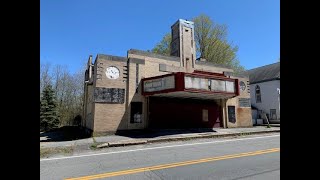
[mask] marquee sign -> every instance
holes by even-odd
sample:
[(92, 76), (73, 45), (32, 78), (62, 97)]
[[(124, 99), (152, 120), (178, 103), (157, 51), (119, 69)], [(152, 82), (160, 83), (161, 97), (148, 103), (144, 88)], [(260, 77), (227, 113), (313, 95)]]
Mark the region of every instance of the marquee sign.
[(208, 79), (200, 78), (189, 76), (185, 76), (185, 88), (200, 89), (205, 90), (209, 90), (209, 81)]
[(189, 93), (204, 93), (213, 94), (217, 93), (220, 98), (221, 96), (228, 97), (233, 97), (239, 95), (239, 89), (238, 80), (236, 79), (227, 78), (227, 77), (207, 74), (200, 74), (194, 73), (196, 74), (181, 72), (177, 72), (175, 73), (162, 75), (160, 76), (150, 77), (142, 79), (142, 95), (147, 96), (158, 94), (165, 94), (169, 96), (174, 95), (172, 96), (181, 95), (180, 92), (181, 92), (185, 95)]
[(185, 88), (188, 89), (193, 89), (206, 90), (210, 91), (223, 92), (234, 93), (235, 91), (235, 85), (234, 81), (230, 81), (215, 79), (202, 78), (190, 76), (185, 76), (184, 78), (185, 84)]
[(165, 90), (170, 89), (174, 89), (175, 87), (175, 82), (174, 75), (170, 76), (168, 76), (156, 79), (152, 79), (144, 81), (144, 92), (152, 92)]

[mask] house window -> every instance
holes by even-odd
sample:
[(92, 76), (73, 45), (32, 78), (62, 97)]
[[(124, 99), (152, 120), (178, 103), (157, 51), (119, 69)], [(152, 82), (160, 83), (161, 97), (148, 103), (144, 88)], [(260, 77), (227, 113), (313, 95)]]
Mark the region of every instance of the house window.
[(277, 109), (270, 109), (270, 119), (272, 120), (276, 120), (277, 119), (276, 110)]
[(236, 121), (235, 106), (228, 106), (228, 118), (229, 122), (233, 123), (237, 122)]
[(131, 110), (130, 119), (130, 123), (142, 123), (142, 102), (131, 102)]
[(256, 103), (261, 103), (261, 91), (259, 86), (258, 84), (255, 88), (256, 99)]

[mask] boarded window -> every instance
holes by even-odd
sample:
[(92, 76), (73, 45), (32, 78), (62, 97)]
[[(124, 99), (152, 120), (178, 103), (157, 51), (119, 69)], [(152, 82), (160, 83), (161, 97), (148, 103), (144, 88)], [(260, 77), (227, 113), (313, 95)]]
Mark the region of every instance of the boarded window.
[(232, 123), (235, 123), (236, 121), (235, 106), (228, 106), (228, 121)]
[(142, 123), (142, 102), (131, 102), (131, 112), (130, 117), (131, 115), (130, 122), (131, 123)]
[(208, 110), (207, 109), (203, 109), (202, 112), (202, 119), (204, 122), (208, 122)]

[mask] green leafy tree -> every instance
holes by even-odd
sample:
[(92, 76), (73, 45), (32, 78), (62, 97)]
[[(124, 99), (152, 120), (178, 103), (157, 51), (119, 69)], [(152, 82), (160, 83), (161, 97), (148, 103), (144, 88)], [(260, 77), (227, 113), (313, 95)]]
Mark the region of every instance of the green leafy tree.
[(170, 56), (170, 52), (171, 50), (170, 45), (172, 40), (171, 33), (166, 33), (160, 42), (156, 44), (156, 45), (152, 50), (151, 48), (151, 52), (164, 55)]
[(171, 38), (171, 34), (169, 33), (167, 33), (163, 38), (151, 51), (154, 53), (165, 55), (170, 55), (170, 44), (172, 40)]
[[(237, 73), (241, 72), (245, 70), (243, 66), (241, 66), (239, 61), (237, 57), (238, 46), (235, 46), (227, 40), (227, 26), (218, 24), (212, 21), (208, 16), (204, 15), (199, 16), (192, 19), (193, 23), (194, 21), (196, 49), (197, 56), (205, 59), (210, 62), (212, 62), (217, 64), (221, 64), (229, 66), (234, 69), (234, 72)], [(162, 39), (151, 51), (155, 53), (166, 55), (170, 55), (171, 34), (167, 33)]]
[(54, 90), (53, 90), (51, 85), (46, 85), (43, 90), (42, 95), (40, 102), (40, 129), (42, 129), (45, 131), (51, 130), (54, 128), (58, 127), (59, 123), (59, 119), (57, 111), (57, 105), (54, 94), (55, 94)]

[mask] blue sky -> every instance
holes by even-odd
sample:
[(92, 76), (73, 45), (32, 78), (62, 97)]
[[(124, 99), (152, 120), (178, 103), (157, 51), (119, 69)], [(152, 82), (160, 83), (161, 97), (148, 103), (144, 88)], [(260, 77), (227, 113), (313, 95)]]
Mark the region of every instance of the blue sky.
[(126, 56), (127, 50), (132, 49), (146, 50), (151, 49), (162, 39), (163, 35), (170, 31), (170, 26), (179, 19), (191, 19), (201, 14), (206, 14), (214, 21), (220, 24), (226, 24), (228, 27), (228, 38), (230, 42), (240, 47), (237, 54), (241, 64), (247, 69), (249, 69), (277, 62), (280, 55), (280, 0), (162, 0), (135, 0), (135, 1), (123, 0), (40, 0), (40, 62), (45, 63), (66, 65), (73, 72), (80, 68), (87, 60), (89, 55), (105, 54), (121, 56)]

